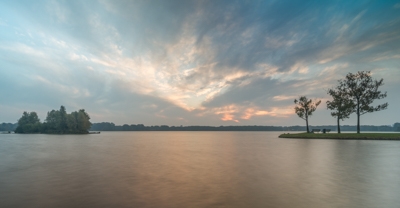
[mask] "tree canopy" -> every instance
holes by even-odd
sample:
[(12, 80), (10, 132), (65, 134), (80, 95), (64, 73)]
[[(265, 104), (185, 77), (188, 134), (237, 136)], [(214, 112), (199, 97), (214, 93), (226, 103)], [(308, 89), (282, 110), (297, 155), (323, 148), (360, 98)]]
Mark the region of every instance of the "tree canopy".
[(347, 118), (354, 112), (354, 108), (355, 106), (353, 102), (344, 88), (340, 85), (341, 86), (336, 87), (336, 89), (329, 89), (327, 93), (332, 96), (333, 100), (331, 101), (327, 101), (327, 108), (334, 111), (330, 113), (332, 116), (337, 118), (337, 127), (338, 133), (341, 133), (340, 128), (340, 120), (343, 120)]
[(346, 93), (353, 102), (355, 107), (355, 111), (357, 115), (357, 133), (360, 133), (360, 116), (364, 114), (373, 112), (387, 109), (389, 103), (385, 103), (374, 106), (372, 104), (375, 100), (384, 98), (387, 96), (386, 92), (380, 92), (379, 87), (383, 85), (383, 79), (377, 80), (372, 79), (370, 71), (360, 71), (354, 74), (350, 73), (347, 74), (344, 80), (339, 80), (339, 87), (345, 89)]
[(306, 122), (307, 133), (309, 133), (308, 119), (316, 109), (321, 102), (321, 100), (317, 101), (318, 100), (307, 99), (306, 96), (301, 96), (298, 101), (296, 98), (294, 101), (295, 105), (296, 103), (295, 110), (296, 114), (301, 118), (305, 120)]
[(31, 113), (25, 112), (24, 111), (22, 116), (18, 121), (18, 126), (15, 131), (17, 133), (22, 133), (26, 132), (33, 133), (39, 133), (41, 130), (41, 125), (40, 120), (36, 112), (29, 112)]

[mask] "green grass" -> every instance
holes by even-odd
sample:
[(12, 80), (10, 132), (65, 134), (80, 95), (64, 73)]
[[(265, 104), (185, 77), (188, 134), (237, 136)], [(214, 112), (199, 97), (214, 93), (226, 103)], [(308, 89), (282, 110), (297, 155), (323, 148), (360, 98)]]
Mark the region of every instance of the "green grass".
[(282, 134), (278, 137), (281, 138), (291, 138), (312, 139), (336, 139), (357, 140), (400, 140), (400, 133), (362, 133), (358, 134), (354, 133), (340, 133), (342, 134), (334, 133), (328, 133), (324, 134), (320, 133), (297, 133), (293, 134), (287, 133), (289, 134)]

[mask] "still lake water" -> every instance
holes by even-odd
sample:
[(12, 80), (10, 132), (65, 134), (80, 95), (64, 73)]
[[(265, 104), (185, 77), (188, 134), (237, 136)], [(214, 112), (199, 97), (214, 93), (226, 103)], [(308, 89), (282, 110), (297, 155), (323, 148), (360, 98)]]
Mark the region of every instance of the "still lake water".
[(0, 207), (394, 207), (400, 207), (400, 141), (305, 140), (301, 139), (278, 139), (279, 132), (103, 132), (99, 135), (34, 135), (0, 134)]

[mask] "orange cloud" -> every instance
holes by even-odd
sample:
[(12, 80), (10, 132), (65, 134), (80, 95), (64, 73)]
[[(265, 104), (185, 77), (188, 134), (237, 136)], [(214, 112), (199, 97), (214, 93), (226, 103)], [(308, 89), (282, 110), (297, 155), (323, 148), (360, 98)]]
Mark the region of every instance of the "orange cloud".
[(291, 106), (281, 107), (274, 107), (269, 110), (260, 109), (256, 107), (239, 106), (232, 104), (233, 105), (229, 105), (218, 108), (215, 108), (208, 112), (210, 113), (221, 116), (220, 120), (225, 121), (229, 121), (240, 122), (240, 119), (247, 120), (248, 120), (255, 116), (259, 116), (280, 117), (284, 117), (282, 118), (288, 117), (294, 113), (293, 109)]
[(244, 112), (244, 114), (240, 117), (243, 119), (247, 120), (253, 117), (254, 116), (262, 116), (281, 117), (287, 117), (292, 114), (293, 114), (293, 112), (292, 108), (288, 107), (280, 108), (275, 107), (270, 110), (271, 111), (264, 110), (260, 110), (252, 108), (247, 108)]
[(234, 105), (227, 105), (229, 106), (220, 107), (222, 108), (217, 108), (215, 112), (213, 112), (217, 115), (221, 115), (222, 113), (222, 117), (221, 120), (224, 121), (229, 121), (240, 122), (236, 119), (235, 118), (234, 113), (238, 113), (239, 111), (238, 107)]

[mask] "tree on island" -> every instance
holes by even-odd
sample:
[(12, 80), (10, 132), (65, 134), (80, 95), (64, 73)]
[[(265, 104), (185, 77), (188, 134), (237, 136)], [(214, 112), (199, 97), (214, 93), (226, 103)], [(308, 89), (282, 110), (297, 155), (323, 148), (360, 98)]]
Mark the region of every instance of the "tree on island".
[(67, 121), (67, 115), (66, 110), (64, 106), (61, 106), (59, 111), (60, 119), (59, 127), (62, 133), (66, 132), (68, 130)]
[(88, 113), (83, 109), (80, 109), (79, 112), (74, 112), (76, 116), (77, 115), (76, 119), (77, 125), (77, 130), (81, 132), (85, 131), (86, 133), (91, 126), (92, 125), (90, 121), (90, 117)]
[(36, 112), (31, 112), (29, 113), (25, 112), (24, 111), (22, 116), (18, 121), (18, 126), (15, 131), (15, 133), (23, 133), (27, 132), (32, 133), (39, 133), (41, 130), (41, 125), (40, 120)]
[(340, 120), (343, 120), (342, 121), (350, 116), (354, 111), (355, 106), (353, 102), (344, 88), (340, 85), (341, 86), (336, 87), (336, 89), (329, 89), (327, 93), (332, 96), (333, 100), (331, 101), (327, 101), (327, 108), (334, 111), (330, 113), (332, 116), (337, 118), (337, 127), (338, 133), (341, 133), (340, 126)]
[(377, 89), (383, 85), (383, 79), (377, 80), (372, 79), (370, 71), (360, 71), (354, 74), (348, 73), (344, 80), (339, 80), (339, 87), (345, 89), (346, 93), (353, 102), (357, 116), (357, 133), (360, 133), (360, 116), (364, 114), (373, 112), (387, 109), (389, 103), (385, 103), (375, 106), (370, 105), (377, 99), (382, 99), (387, 96), (386, 92), (383, 93)]
[(18, 133), (39, 133), (62, 134), (87, 134), (91, 126), (90, 117), (85, 111), (84, 109), (67, 114), (65, 107), (61, 105), (60, 110), (53, 110), (47, 113), (47, 116), (44, 123), (40, 123), (40, 121), (35, 111), (30, 113), (24, 112), (22, 117), (18, 120), (18, 126), (15, 132)]
[(318, 100), (307, 99), (306, 96), (302, 96), (298, 99), (300, 100), (295, 99), (294, 102), (296, 104), (295, 111), (298, 116), (306, 121), (307, 134), (311, 132), (309, 130), (308, 119), (316, 109), (321, 102), (321, 100), (317, 101)]

